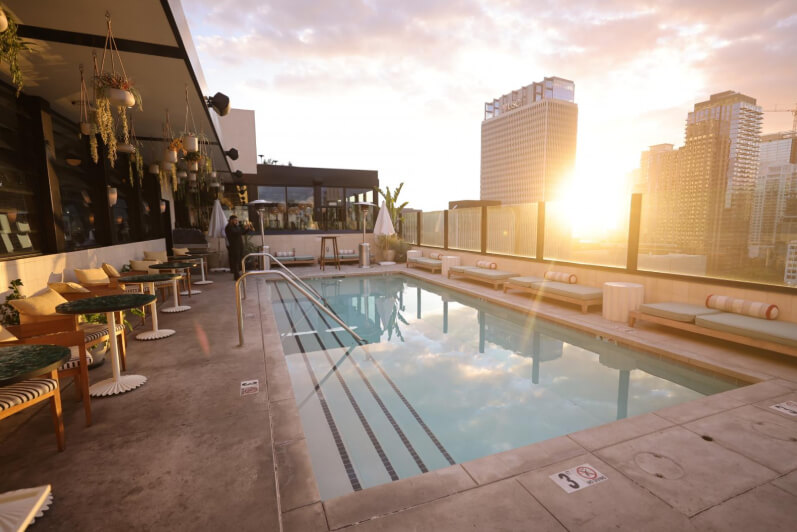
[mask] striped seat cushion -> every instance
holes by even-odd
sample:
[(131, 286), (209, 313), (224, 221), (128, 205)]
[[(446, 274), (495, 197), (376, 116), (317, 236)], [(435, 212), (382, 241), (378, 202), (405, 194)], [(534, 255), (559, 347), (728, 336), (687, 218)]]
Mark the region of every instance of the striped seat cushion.
[[(100, 338), (108, 334), (108, 329), (106, 325), (100, 324), (89, 324), (85, 326), (84, 325), (83, 330), (85, 335), (84, 340), (87, 344)], [(116, 324), (116, 333), (120, 332), (124, 329), (124, 325), (120, 324)]]
[[(59, 371), (72, 369), (78, 367), (80, 362), (79, 352), (73, 351), (69, 360), (60, 367)], [(90, 352), (87, 349), (86, 354), (87, 365), (91, 365), (95, 362)]]
[(139, 285), (131, 284), (127, 284), (129, 285), (125, 285), (123, 291), (126, 293), (140, 293), (140, 289)]
[(24, 381), (0, 388), (0, 411), (6, 410), (18, 405), (31, 401), (56, 389), (57, 387), (57, 381), (46, 378), (38, 378)]

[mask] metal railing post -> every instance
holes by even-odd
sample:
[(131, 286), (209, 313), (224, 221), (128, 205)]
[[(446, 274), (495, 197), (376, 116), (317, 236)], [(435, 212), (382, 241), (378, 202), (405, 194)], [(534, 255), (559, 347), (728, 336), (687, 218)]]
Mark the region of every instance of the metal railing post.
[(294, 281), (287, 275), (281, 271), (269, 270), (253, 271), (244, 273), (235, 283), (236, 303), (236, 313), (239, 337), (239, 347), (244, 346), (243, 327), (243, 317), (241, 291), (241, 283), (247, 276), (258, 276), (275, 275), (282, 278), (306, 297), (315, 305), (343, 328), (357, 341), (359, 345), (365, 345), (367, 342), (356, 333), (344, 322), (335, 314), (331, 311), (300, 285)]
[(638, 264), (639, 246), (641, 228), (642, 194), (632, 194), (631, 197), (629, 226), (626, 269), (631, 272), (636, 272)]
[(538, 261), (544, 259), (545, 219), (545, 201), (537, 202), (538, 213), (537, 214), (537, 237), (535, 257)]

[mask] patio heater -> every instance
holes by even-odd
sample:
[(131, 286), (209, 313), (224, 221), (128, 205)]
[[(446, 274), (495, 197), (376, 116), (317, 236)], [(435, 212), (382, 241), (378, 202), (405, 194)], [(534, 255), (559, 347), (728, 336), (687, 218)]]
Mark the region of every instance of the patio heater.
[(359, 268), (370, 268), (370, 244), (365, 242), (366, 226), (366, 218), (370, 207), (376, 207), (376, 204), (368, 202), (354, 202), (353, 205), (357, 205), (361, 207), (362, 226), (363, 234), (362, 241), (359, 245)]
[[(259, 219), (261, 240), (261, 247), (260, 251), (264, 253), (269, 253), (269, 247), (265, 245), (264, 228), (264, 220), (266, 209), (266, 200), (258, 199), (259, 200), (254, 200), (248, 203), (248, 205), (256, 207)], [(263, 270), (270, 269), (270, 262), (268, 257), (261, 257), (261, 265)]]

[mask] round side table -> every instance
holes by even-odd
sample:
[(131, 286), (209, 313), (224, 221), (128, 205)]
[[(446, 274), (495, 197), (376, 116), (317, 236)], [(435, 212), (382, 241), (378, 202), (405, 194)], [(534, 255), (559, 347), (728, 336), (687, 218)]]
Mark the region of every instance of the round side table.
[(627, 322), (629, 313), (631, 311), (637, 310), (644, 300), (644, 286), (636, 283), (622, 282), (607, 282), (603, 284), (603, 297), (602, 314), (604, 319), (620, 322)]
[[(169, 313), (174, 313), (186, 311), (192, 308), (188, 305), (180, 305), (178, 299), (178, 293), (177, 280), (179, 277), (172, 278), (173, 300), (173, 307), (162, 308), (162, 312)], [(191, 263), (177, 262), (166, 262), (168, 263), (156, 264), (148, 267), (161, 271), (170, 272), (177, 274), (179, 270), (183, 271), (191, 268)]]
[(139, 387), (147, 381), (147, 377), (139, 375), (121, 375), (119, 353), (116, 336), (116, 325), (115, 312), (146, 306), (156, 300), (156, 296), (152, 294), (118, 294), (95, 297), (85, 298), (61, 304), (56, 307), (56, 312), (62, 314), (72, 314), (105, 313), (110, 340), (113, 377), (93, 384), (90, 388), (90, 395), (93, 397), (115, 395), (129, 391)]
[[(142, 275), (123, 277), (119, 278), (119, 284), (144, 284), (148, 285), (149, 293), (155, 295), (155, 282), (172, 281), (176, 281), (181, 274), (171, 273), (158, 274)], [(177, 331), (170, 329), (159, 329), (156, 303), (155, 299), (151, 304), (152, 330), (143, 332), (136, 335), (136, 339), (144, 341), (162, 339), (174, 335)]]

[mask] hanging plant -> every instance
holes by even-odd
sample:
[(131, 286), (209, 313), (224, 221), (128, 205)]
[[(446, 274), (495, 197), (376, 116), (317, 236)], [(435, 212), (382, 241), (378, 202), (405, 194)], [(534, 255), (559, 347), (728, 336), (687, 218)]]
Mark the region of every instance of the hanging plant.
[(7, 26), (4, 30), (0, 29), (0, 63), (4, 62), (8, 64), (12, 79), (12, 83), (17, 87), (16, 94), (18, 98), (24, 84), (23, 75), (18, 63), (18, 53), (21, 51), (31, 51), (30, 44), (20, 39), (17, 33), (18, 27), (14, 19), (6, 13), (4, 9), (0, 6), (0, 14), (5, 20)]
[(83, 64), (79, 65), (80, 77), (80, 96), (79, 100), (80, 110), (80, 116), (79, 127), (80, 135), (88, 137), (91, 156), (94, 163), (98, 163), (99, 158), (97, 140), (96, 136), (98, 132), (96, 125), (96, 114), (90, 108), (88, 92), (85, 81)]
[[(94, 106), (96, 110), (96, 117), (95, 122), (98, 133), (108, 149), (108, 158), (113, 168), (117, 157), (117, 137), (114, 110), (118, 116), (120, 135), (123, 144), (129, 144), (129, 135), (127, 117), (127, 107), (134, 107), (143, 110), (141, 96), (126, 73), (112, 31), (110, 14), (106, 13), (107, 30), (102, 59), (98, 66), (96, 54), (94, 56)], [(104, 71), (107, 56), (110, 55), (110, 72)], [(117, 72), (117, 61), (119, 69)]]

